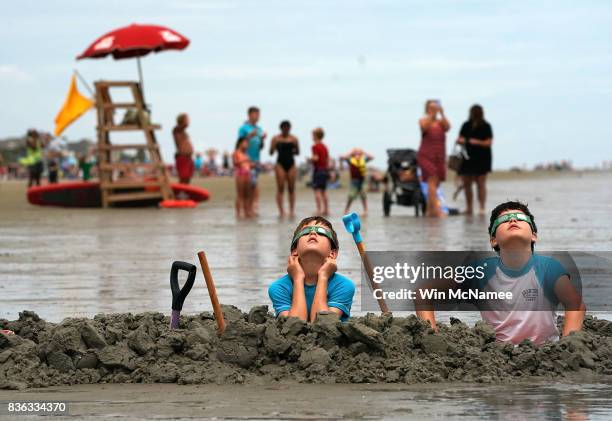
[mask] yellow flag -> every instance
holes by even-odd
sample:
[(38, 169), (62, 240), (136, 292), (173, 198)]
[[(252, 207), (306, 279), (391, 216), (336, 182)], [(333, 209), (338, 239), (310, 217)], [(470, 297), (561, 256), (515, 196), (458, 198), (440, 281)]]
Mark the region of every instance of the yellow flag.
[(93, 101), (85, 97), (78, 91), (76, 83), (76, 76), (73, 74), (70, 85), (69, 91), (65, 101), (61, 109), (58, 113), (55, 119), (55, 136), (60, 135), (66, 127), (79, 118), (84, 113), (93, 106)]

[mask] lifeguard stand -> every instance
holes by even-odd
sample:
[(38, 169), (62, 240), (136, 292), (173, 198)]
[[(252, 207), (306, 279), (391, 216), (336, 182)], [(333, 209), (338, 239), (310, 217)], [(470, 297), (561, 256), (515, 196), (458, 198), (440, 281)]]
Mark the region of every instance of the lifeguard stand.
[[(174, 196), (170, 183), (168, 172), (163, 162), (158, 144), (155, 137), (155, 130), (159, 130), (162, 126), (151, 123), (144, 102), (140, 84), (132, 81), (95, 81), (97, 117), (98, 121), (97, 131), (98, 137), (98, 160), (100, 175), (100, 182), (102, 205), (106, 207), (117, 202), (149, 202), (156, 199), (163, 200), (173, 200)], [(110, 133), (116, 131), (143, 131), (147, 143), (117, 144), (111, 144)], [(135, 121), (123, 124), (117, 124), (114, 120), (115, 109), (135, 109), (136, 116)], [(141, 157), (147, 156), (147, 162), (119, 162), (117, 153), (126, 150), (138, 150)], [(113, 102), (110, 93), (111, 88), (130, 89), (134, 102)]]

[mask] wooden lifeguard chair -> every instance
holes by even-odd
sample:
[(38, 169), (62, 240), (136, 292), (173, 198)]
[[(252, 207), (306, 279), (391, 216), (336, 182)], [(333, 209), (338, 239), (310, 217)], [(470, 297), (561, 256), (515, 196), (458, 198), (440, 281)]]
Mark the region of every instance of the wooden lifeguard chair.
[[(98, 158), (102, 206), (106, 207), (117, 202), (131, 202), (173, 200), (174, 196), (170, 183), (168, 172), (163, 162), (158, 144), (155, 137), (155, 130), (161, 129), (160, 125), (152, 124), (145, 106), (140, 84), (132, 81), (95, 81), (97, 117), (98, 121), (97, 129), (98, 139)], [(116, 131), (143, 131), (147, 143), (115, 144), (111, 143), (110, 133)], [(117, 124), (114, 120), (115, 109), (135, 109), (136, 116), (135, 120), (125, 124)], [(134, 102), (113, 102), (110, 93), (111, 88), (130, 89)], [(146, 158), (139, 162), (118, 162), (120, 152), (127, 150), (137, 150), (140, 158)]]

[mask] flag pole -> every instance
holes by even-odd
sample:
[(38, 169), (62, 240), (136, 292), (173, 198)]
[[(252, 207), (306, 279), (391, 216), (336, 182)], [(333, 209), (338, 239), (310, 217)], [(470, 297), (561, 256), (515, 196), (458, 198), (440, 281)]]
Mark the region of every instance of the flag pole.
[(87, 82), (78, 71), (75, 67), (73, 70), (79, 80), (81, 81), (92, 96), (93, 97), (95, 97), (95, 93), (94, 92), (91, 88)]

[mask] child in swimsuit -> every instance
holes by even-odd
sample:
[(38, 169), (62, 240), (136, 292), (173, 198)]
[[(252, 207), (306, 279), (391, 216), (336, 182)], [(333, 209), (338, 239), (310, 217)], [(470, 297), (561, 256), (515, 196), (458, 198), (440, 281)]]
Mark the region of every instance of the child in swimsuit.
[(323, 144), (324, 133), (323, 129), (319, 127), (312, 131), (312, 136), (314, 145), (312, 147), (312, 155), (311, 160), (313, 167), (312, 185), (314, 192), (316, 205), (317, 209), (316, 214), (325, 216), (329, 214), (328, 201), (328, 196), (326, 190), (329, 177), (328, 165), (329, 161), (329, 153), (325, 144)]
[(297, 172), (294, 156), (299, 154), (299, 145), (297, 137), (290, 134), (291, 124), (287, 120), (281, 122), (280, 127), (281, 133), (277, 135), (272, 139), (270, 149), (270, 155), (277, 151), (277, 161), (275, 169), (277, 188), (276, 200), (280, 216), (284, 217), (283, 199), (285, 183), (287, 185), (289, 196), (290, 217), (294, 217), (295, 199), (295, 184)]
[(367, 216), (367, 196), (363, 189), (363, 185), (366, 177), (367, 170), (366, 166), (368, 162), (372, 160), (373, 156), (365, 152), (359, 148), (354, 148), (350, 153), (341, 157), (345, 161), (348, 163), (350, 172), (350, 187), (349, 194), (344, 214), (349, 212), (350, 207), (355, 198), (359, 196), (361, 199), (363, 207), (363, 216)]
[(237, 193), (236, 200), (236, 214), (237, 218), (241, 218), (241, 211), (243, 211), (245, 217), (253, 217), (252, 201), (251, 169), (253, 165), (246, 152), (248, 147), (248, 140), (246, 137), (242, 137), (237, 140), (236, 148), (233, 154), (234, 171), (236, 180), (236, 189)]

